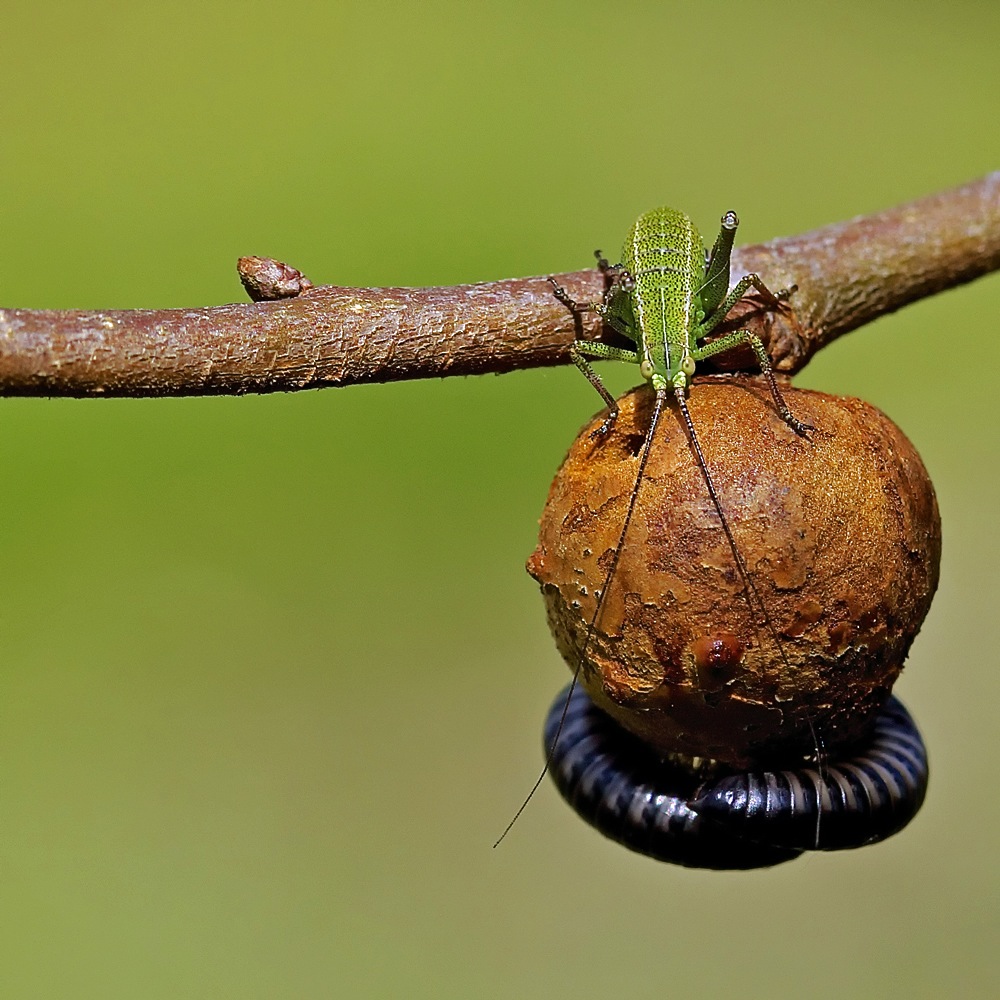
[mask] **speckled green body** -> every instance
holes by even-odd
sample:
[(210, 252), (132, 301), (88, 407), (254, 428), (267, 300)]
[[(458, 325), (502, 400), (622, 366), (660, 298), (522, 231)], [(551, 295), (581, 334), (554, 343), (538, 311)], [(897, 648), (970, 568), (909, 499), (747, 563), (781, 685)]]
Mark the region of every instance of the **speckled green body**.
[(756, 274), (745, 275), (730, 291), (729, 286), (731, 254), (739, 221), (734, 211), (723, 215), (719, 234), (709, 254), (698, 231), (686, 213), (663, 206), (641, 215), (631, 229), (623, 247), (621, 264), (611, 266), (599, 255), (600, 268), (609, 281), (603, 301), (579, 305), (553, 281), (556, 296), (575, 312), (596, 311), (609, 326), (635, 343), (635, 351), (598, 342), (579, 340), (572, 345), (571, 357), (611, 409), (599, 433), (606, 434), (617, 415), (616, 403), (587, 359), (621, 360), (638, 364), (642, 375), (658, 393), (671, 391), (682, 395), (689, 386), (698, 361), (747, 343), (754, 351), (782, 418), (800, 434), (807, 430), (787, 409), (775, 382), (769, 358), (758, 336), (744, 329), (701, 343), (748, 290), (753, 287), (769, 306), (777, 306), (788, 293), (773, 294)]
[(608, 303), (609, 313), (623, 321), (618, 326), (635, 341), (643, 374), (656, 388), (680, 385), (685, 386), (694, 366), (693, 351), (697, 348), (696, 339), (706, 311), (701, 300), (706, 268), (705, 248), (700, 235), (688, 216), (673, 209), (659, 208), (642, 215), (629, 231), (621, 255), (621, 268), (632, 278)]

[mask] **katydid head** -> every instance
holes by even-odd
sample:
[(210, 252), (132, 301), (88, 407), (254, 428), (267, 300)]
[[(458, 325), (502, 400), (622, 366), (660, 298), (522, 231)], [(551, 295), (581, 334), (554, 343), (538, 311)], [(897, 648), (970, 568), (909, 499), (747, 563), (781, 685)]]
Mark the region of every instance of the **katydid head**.
[(675, 365), (670, 362), (669, 356), (666, 364), (658, 364), (648, 356), (640, 362), (640, 373), (656, 392), (667, 391), (686, 390), (690, 384), (696, 368), (694, 360), (689, 353), (684, 352)]

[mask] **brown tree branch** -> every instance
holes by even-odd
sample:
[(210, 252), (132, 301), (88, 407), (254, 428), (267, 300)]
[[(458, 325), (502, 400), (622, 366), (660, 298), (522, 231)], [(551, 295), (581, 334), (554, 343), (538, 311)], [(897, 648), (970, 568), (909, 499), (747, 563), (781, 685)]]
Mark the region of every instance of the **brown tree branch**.
[[(302, 293), (278, 300), (189, 309), (106, 311), (0, 309), (0, 395), (91, 396), (158, 396), (265, 392), (492, 372), (568, 363), (568, 347), (580, 330), (543, 277), (450, 287), (357, 289), (301, 284)], [(965, 282), (1000, 267), (1000, 171), (966, 185), (888, 211), (734, 251), (734, 279), (755, 269), (771, 288), (798, 286), (786, 308), (775, 314), (746, 298), (720, 332), (742, 325), (761, 333), (780, 371), (797, 372), (819, 348), (844, 333), (922, 297)], [(602, 276), (593, 269), (555, 276), (578, 301), (597, 299), (602, 294)], [(586, 336), (604, 336), (592, 318), (583, 329)], [(743, 364), (738, 357), (727, 361), (730, 369)]]

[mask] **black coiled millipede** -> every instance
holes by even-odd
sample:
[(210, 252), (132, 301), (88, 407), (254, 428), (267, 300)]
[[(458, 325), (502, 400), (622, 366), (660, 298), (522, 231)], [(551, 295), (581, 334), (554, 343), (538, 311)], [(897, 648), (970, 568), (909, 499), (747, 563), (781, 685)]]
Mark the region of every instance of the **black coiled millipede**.
[[(879, 841), (899, 831), (915, 816), (923, 801), (928, 779), (927, 753), (912, 718), (898, 700), (891, 697), (878, 717), (870, 740), (851, 757), (786, 771), (741, 772), (702, 783), (683, 768), (663, 761), (594, 706), (586, 692), (577, 686), (571, 696), (549, 769), (562, 795), (580, 816), (612, 840), (653, 858), (690, 867), (725, 869), (761, 868), (791, 860), (807, 850), (831, 850), (857, 847)], [(545, 723), (544, 746), (548, 754), (566, 704), (567, 688), (555, 699)]]

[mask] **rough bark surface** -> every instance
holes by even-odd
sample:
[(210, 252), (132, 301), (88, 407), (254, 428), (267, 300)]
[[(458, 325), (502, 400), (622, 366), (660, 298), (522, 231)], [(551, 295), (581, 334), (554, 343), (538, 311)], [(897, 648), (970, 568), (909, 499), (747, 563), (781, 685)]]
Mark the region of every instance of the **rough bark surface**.
[[(96, 311), (0, 309), (0, 395), (141, 396), (260, 393), (491, 372), (569, 363), (569, 347), (576, 336), (606, 337), (593, 315), (578, 323), (556, 299), (544, 277), (440, 288), (345, 288), (299, 283), (300, 293), (279, 300), (188, 309)], [(733, 252), (734, 278), (755, 269), (771, 288), (798, 286), (786, 308), (771, 314), (748, 296), (718, 332), (722, 334), (741, 325), (758, 332), (782, 372), (797, 372), (820, 347), (849, 330), (922, 297), (972, 279), (1000, 266), (1000, 172), (962, 187), (877, 214)], [(598, 300), (604, 290), (600, 273), (592, 269), (555, 276), (578, 301)], [(267, 299), (286, 293), (285, 273), (300, 273), (279, 262), (270, 262), (282, 272), (277, 283), (266, 274), (252, 293)], [(720, 355), (716, 366), (736, 371), (753, 364), (744, 353)]]

